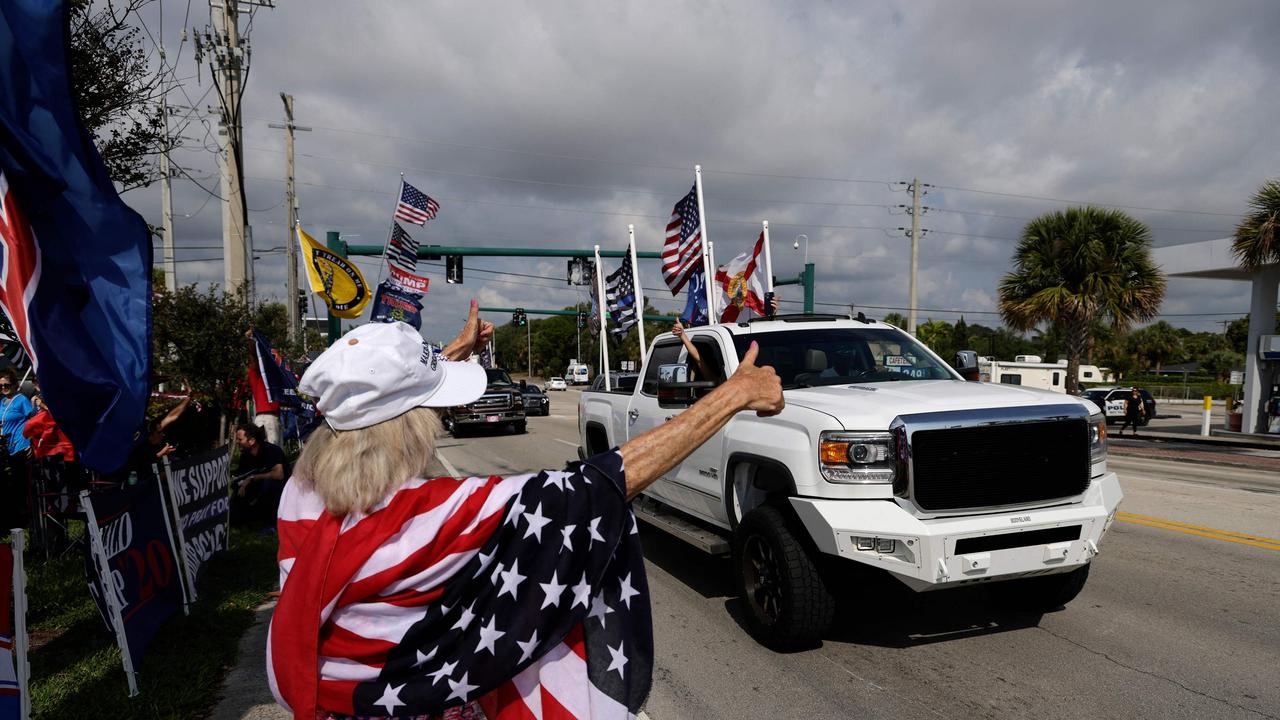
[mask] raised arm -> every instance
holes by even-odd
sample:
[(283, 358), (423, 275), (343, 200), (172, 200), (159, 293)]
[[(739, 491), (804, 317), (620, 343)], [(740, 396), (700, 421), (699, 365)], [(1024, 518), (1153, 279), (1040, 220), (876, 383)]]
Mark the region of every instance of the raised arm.
[(686, 334), (681, 321), (677, 318), (672, 327), (672, 333), (679, 337), (686, 348), (688, 357), (696, 364), (700, 378), (714, 381), (716, 378), (708, 365), (702, 358), (699, 351)]
[(744, 410), (755, 410), (759, 416), (775, 415), (783, 409), (784, 402), (780, 380), (772, 367), (756, 367), (755, 362), (758, 352), (758, 345), (753, 341), (737, 370), (728, 380), (671, 420), (629, 441), (620, 448), (624, 463), (628, 498), (633, 497), (656, 479), (681, 462), (719, 430), (737, 413)]
[(462, 361), (468, 359), (471, 354), (483, 348), (493, 336), (494, 328), (493, 324), (478, 318), (478, 301), (472, 300), (470, 304), (469, 316), (458, 336), (443, 349), (442, 354), (449, 359), (455, 361)]

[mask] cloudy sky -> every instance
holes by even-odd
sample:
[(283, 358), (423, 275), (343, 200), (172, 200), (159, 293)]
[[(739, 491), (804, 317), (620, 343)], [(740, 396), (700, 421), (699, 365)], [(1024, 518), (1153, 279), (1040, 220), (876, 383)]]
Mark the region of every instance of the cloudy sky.
[[(748, 248), (764, 218), (771, 222), (775, 275), (795, 276), (804, 259), (791, 243), (803, 233), (817, 271), (817, 300), (845, 312), (850, 303), (876, 317), (907, 304), (909, 241), (898, 228), (909, 225), (903, 181), (929, 183), (920, 260), (920, 317), (993, 324), (996, 289), (1023, 223), (1037, 214), (1085, 201), (1123, 206), (1151, 227), (1157, 247), (1227, 236), (1257, 185), (1277, 173), (1280, 47), (1270, 32), (1280, 25), (1280, 4), (1272, 2), (877, 2), (811, 3), (721, 2), (358, 2), (279, 0), (277, 8), (257, 10), (247, 30), (252, 62), (243, 106), (248, 204), (258, 255), (255, 270), (259, 295), (284, 298), (284, 132), (267, 126), (282, 119), (281, 90), (295, 95), (295, 122), (314, 128), (296, 137), (301, 220), (314, 235), (339, 230), (353, 245), (385, 242), (400, 172), (443, 206), (438, 219), (410, 232), (424, 244), (623, 249), (632, 222), (640, 250), (659, 250), (671, 205), (691, 187), (695, 162), (704, 167), (708, 231), (721, 261)], [(424, 335), (443, 339), (454, 331), (471, 296), (490, 306), (562, 307), (586, 296), (564, 283), (564, 260), (467, 258), (465, 285), (445, 285), (442, 268), (431, 267)], [(192, 177), (174, 182), (179, 281), (221, 281), (219, 204), (199, 184), (216, 191), (216, 125), (194, 115), (182, 130), (187, 149), (174, 156)], [(1162, 312), (1172, 323), (1203, 331), (1248, 312), (1246, 284), (1172, 278)], [(171, 50), (209, 23), (207, 4), (169, 1), (146, 16), (149, 27)], [(208, 66), (197, 67), (189, 41), (176, 62), (183, 85), (170, 102), (204, 108), (214, 103)], [(683, 307), (663, 286), (656, 261), (641, 261), (641, 277), (659, 311)], [(160, 224), (159, 191), (155, 186), (125, 196), (150, 222)], [(375, 257), (359, 262), (371, 283), (380, 275)], [(788, 287), (779, 296), (798, 309), (799, 288)]]

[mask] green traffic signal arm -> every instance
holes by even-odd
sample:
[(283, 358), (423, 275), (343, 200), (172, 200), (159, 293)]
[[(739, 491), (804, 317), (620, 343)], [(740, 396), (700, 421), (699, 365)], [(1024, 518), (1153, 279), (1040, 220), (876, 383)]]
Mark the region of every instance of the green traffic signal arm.
[[(418, 258), (453, 255), (457, 256), (522, 257), (594, 257), (595, 253), (593, 249), (518, 248), (502, 247), (477, 247), (431, 246), (423, 245), (418, 248)], [(383, 245), (346, 245), (346, 255), (371, 256), (381, 256), (384, 251)], [(629, 255), (628, 250), (607, 250), (601, 249), (600, 257), (621, 258)], [(636, 251), (636, 259), (661, 259), (661, 253), (654, 251)]]
[[(574, 317), (578, 315), (580, 311), (572, 310), (561, 310), (526, 308), (520, 308), (526, 315), (531, 314), (554, 316), (569, 316)], [(645, 315), (644, 320), (648, 322), (675, 322), (676, 316), (672, 315)], [(493, 312), (510, 314), (516, 312), (517, 308), (513, 307), (487, 307), (483, 306), (479, 308), (479, 312)]]

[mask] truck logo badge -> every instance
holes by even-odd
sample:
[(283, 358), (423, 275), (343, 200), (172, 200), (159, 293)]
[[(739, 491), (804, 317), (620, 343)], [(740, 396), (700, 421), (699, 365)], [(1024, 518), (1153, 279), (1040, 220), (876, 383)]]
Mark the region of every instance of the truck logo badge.
[(1023, 516), (1016, 516), (1010, 518), (1010, 522), (1014, 524), (1025, 523), (1032, 521), (1030, 515), (1025, 515)]
[(708, 478), (715, 479), (718, 477), (718, 471), (714, 468), (706, 468), (704, 469), (699, 469), (698, 472), (700, 475)]

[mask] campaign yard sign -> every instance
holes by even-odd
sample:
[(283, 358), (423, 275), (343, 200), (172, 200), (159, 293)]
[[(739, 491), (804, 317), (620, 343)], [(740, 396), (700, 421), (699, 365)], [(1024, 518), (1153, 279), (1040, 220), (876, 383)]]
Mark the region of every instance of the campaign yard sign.
[(90, 542), (87, 572), (90, 591), (108, 625), (115, 632), (132, 696), (137, 694), (135, 670), (147, 646), (166, 620), (184, 606), (184, 591), (173, 547), (167, 512), (159, 482), (143, 482), (138, 485), (115, 490), (81, 492), (81, 502), (86, 511)]
[(203, 565), (216, 553), (228, 548), (230, 507), (229, 491), (230, 471), (230, 444), (216, 450), (180, 460), (165, 459), (165, 474), (177, 513), (178, 536), (189, 597), (194, 601), (196, 597), (196, 582)]

